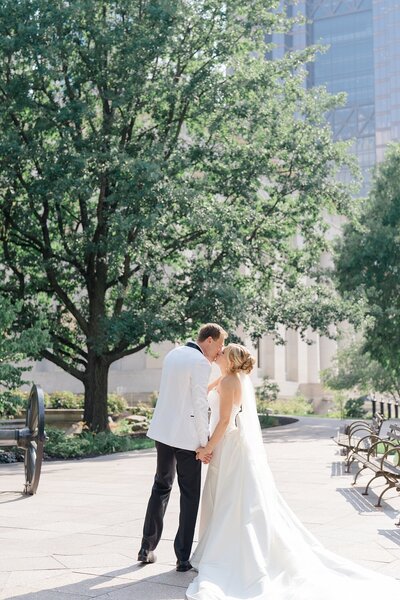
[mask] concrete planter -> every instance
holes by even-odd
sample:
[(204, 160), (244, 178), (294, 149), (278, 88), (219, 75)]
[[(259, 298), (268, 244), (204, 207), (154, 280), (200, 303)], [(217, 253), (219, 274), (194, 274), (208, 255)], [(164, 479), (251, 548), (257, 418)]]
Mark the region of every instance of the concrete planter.
[(68, 429), (71, 425), (75, 423), (83, 420), (83, 409), (45, 409), (45, 422), (47, 426), (59, 428), (64, 430)]
[[(45, 408), (45, 426), (60, 428), (58, 429), (66, 430), (70, 428), (72, 424), (82, 421), (83, 417), (83, 409), (55, 409)], [(25, 418), (16, 418), (16, 419), (0, 421), (0, 427), (14, 427), (19, 428), (24, 426), (25, 422)]]

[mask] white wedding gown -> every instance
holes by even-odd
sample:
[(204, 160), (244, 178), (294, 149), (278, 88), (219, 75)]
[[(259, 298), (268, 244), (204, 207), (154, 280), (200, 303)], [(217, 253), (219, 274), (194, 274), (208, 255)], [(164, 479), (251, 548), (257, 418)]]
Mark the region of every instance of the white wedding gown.
[[(359, 598), (363, 600), (376, 600), (383, 597), (400, 598), (400, 582), (364, 568), (327, 550), (300, 522), (277, 491), (266, 457), (256, 413), (255, 400), (250, 400), (255, 404), (249, 421), (249, 403), (240, 413), (238, 407), (233, 408), (230, 422), (224, 437), (215, 449), (212, 460), (209, 465), (202, 498), (199, 543), (190, 561), (199, 574), (188, 587), (186, 594), (188, 600), (351, 600)], [(211, 411), (211, 432), (219, 421), (219, 394), (213, 390), (209, 396)], [(249, 396), (251, 383), (247, 377), (242, 380)]]

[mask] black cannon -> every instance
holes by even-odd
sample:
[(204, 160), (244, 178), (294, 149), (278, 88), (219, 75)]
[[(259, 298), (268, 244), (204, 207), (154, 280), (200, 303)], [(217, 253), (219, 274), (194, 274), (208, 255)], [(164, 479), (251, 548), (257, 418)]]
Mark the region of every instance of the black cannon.
[(0, 429), (0, 446), (16, 446), (24, 450), (24, 457), (25, 479), (24, 493), (31, 495), (36, 493), (39, 482), (44, 449), (44, 443), (46, 438), (44, 429), (45, 421), (44, 395), (41, 387), (37, 385), (33, 385), (29, 396), (28, 405), (26, 413), (25, 426), (21, 429)]

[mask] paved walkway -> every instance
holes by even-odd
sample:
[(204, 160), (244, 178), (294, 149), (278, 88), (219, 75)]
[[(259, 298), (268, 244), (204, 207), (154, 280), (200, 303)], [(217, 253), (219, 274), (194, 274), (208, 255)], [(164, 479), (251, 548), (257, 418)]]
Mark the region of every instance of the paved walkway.
[[(0, 599), (75, 600), (92, 597), (113, 600), (182, 600), (187, 586), (195, 572), (177, 573), (174, 569), (173, 539), (177, 524), (178, 510), (178, 496), (175, 488), (168, 508), (163, 538), (157, 550), (158, 562), (141, 568), (136, 562), (144, 513), (152, 481), (155, 462), (154, 449), (80, 461), (48, 462), (44, 463), (38, 495), (26, 498), (19, 493), (23, 485), (22, 465), (0, 465)], [(395, 526), (400, 509), (400, 495), (388, 494), (383, 511), (372, 505), (380, 488), (376, 486), (368, 498), (361, 495), (362, 487), (350, 487), (351, 475), (343, 474), (342, 461), (331, 438), (339, 424), (337, 420), (301, 418), (298, 423), (265, 431), (264, 436), (271, 467), (282, 494), (303, 522), (328, 548), (375, 570), (398, 577), (400, 573), (400, 529)]]

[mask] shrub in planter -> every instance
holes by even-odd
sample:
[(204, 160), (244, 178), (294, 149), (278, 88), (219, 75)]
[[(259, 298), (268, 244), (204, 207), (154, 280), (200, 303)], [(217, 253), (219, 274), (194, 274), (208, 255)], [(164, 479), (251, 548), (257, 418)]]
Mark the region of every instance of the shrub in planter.
[(115, 393), (108, 394), (108, 414), (116, 415), (126, 411), (127, 407), (127, 402), (125, 398)]
[(150, 420), (153, 416), (154, 408), (148, 406), (148, 405), (143, 404), (139, 404), (133, 407), (129, 407), (129, 411), (131, 415), (135, 415), (144, 416), (148, 419)]
[(12, 391), (8, 390), (0, 392), (0, 418), (15, 418), (24, 414), (26, 410), (28, 401), (29, 393), (16, 390)]
[[(66, 409), (84, 409), (84, 396), (67, 391), (57, 391), (50, 394), (46, 394), (46, 407), (55, 409), (59, 408)], [(110, 414), (118, 414), (127, 409), (127, 403), (125, 399), (117, 394), (108, 394), (108, 410)]]
[(84, 399), (82, 395), (78, 395), (68, 391), (55, 391), (50, 394), (46, 394), (45, 399), (45, 403), (47, 408), (58, 409), (82, 409), (84, 405)]

